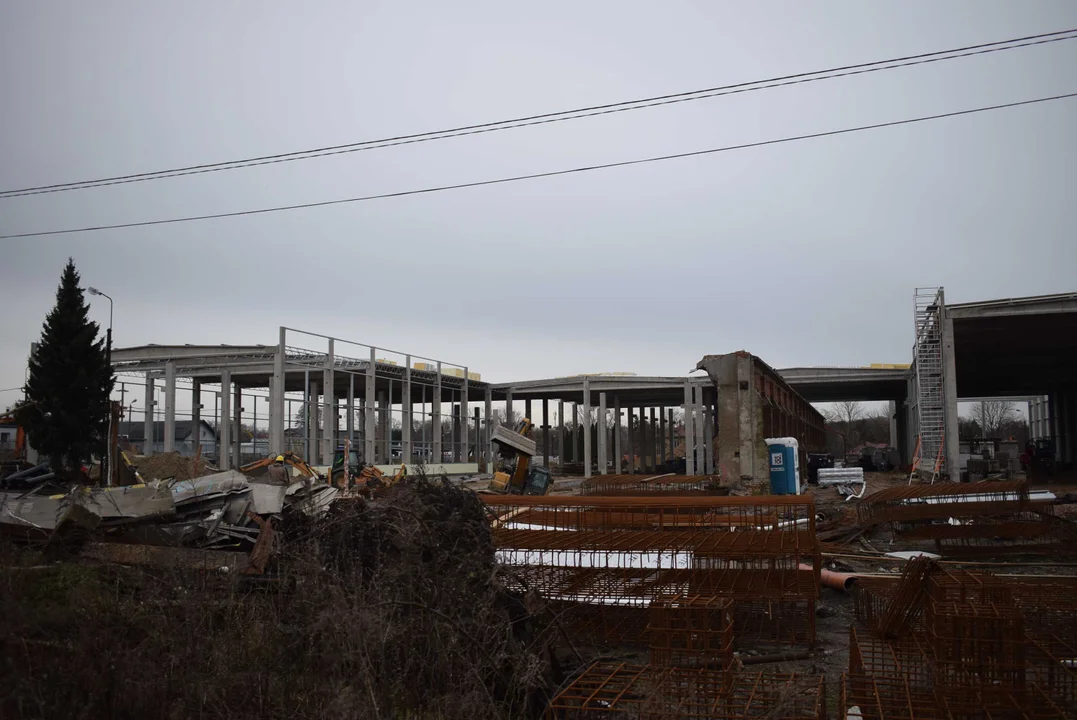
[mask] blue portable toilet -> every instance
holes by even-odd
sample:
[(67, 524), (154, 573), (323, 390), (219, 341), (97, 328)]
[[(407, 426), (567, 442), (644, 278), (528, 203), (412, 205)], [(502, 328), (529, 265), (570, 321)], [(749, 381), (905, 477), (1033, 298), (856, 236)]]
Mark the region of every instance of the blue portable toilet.
[(776, 495), (789, 494), (799, 494), (800, 490), (798, 442), (795, 437), (765, 439), (768, 449), (771, 485), (771, 493)]

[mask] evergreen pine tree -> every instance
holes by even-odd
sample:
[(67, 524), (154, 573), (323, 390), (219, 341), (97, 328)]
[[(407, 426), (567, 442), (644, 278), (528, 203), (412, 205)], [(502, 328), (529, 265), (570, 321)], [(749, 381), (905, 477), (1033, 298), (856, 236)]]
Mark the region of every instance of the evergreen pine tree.
[(107, 433), (110, 395), (114, 381), (107, 363), (103, 339), (98, 339), (99, 324), (88, 320), (88, 309), (73, 260), (69, 259), (56, 294), (56, 304), (45, 320), (39, 344), (29, 363), (29, 379), (26, 386), (27, 402), (19, 411), (19, 420), (26, 429), (30, 445), (49, 458), (51, 466), (59, 475), (72, 477), (79, 466), (102, 453)]

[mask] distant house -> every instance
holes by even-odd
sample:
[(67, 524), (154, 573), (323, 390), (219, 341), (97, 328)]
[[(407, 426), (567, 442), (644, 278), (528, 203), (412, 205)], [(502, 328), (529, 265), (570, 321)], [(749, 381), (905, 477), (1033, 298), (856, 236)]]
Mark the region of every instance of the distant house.
[[(201, 445), (201, 455), (214, 455), (217, 450), (218, 436), (213, 426), (203, 419), (199, 423), (197, 441), (194, 436), (193, 421), (176, 420), (175, 424), (174, 447), (182, 456), (193, 456), (197, 447), (196, 442)], [(119, 446), (137, 454), (147, 454), (150, 450), (145, 437), (145, 422), (120, 422), (118, 428)], [(164, 436), (165, 422), (157, 421), (152, 424), (152, 452), (164, 452)]]

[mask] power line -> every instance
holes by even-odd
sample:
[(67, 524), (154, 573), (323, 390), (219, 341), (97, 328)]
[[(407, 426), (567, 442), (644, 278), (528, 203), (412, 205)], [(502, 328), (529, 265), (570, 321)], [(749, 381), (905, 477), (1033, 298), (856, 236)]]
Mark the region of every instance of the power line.
[(272, 155), (89, 180), (0, 191), (0, 199), (78, 190), (259, 166), (452, 138), (630, 111), (690, 101), (831, 79), (1011, 50), (1077, 38), (1077, 28), (1019, 38), (809, 72), (692, 91), (472, 125), (448, 129)]
[(167, 219), (14, 234), (0, 235), (0, 239), (13, 239), (151, 226), (270, 213), (392, 198), (485, 186), (635, 165), (806, 140), (911, 124), (1077, 97), (1077, 92), (938, 114), (861, 126), (694, 151), (545, 172), (501, 178), (349, 198), (239, 211)]

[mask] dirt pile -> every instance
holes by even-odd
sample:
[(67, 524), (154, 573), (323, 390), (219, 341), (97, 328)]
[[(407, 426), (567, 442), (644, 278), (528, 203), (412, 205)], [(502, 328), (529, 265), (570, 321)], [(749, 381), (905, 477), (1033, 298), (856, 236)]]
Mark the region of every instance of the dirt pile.
[(163, 480), (171, 478), (178, 480), (188, 480), (206, 475), (211, 471), (210, 465), (204, 458), (186, 457), (176, 452), (155, 454), (151, 456), (138, 456), (131, 458), (143, 480)]

